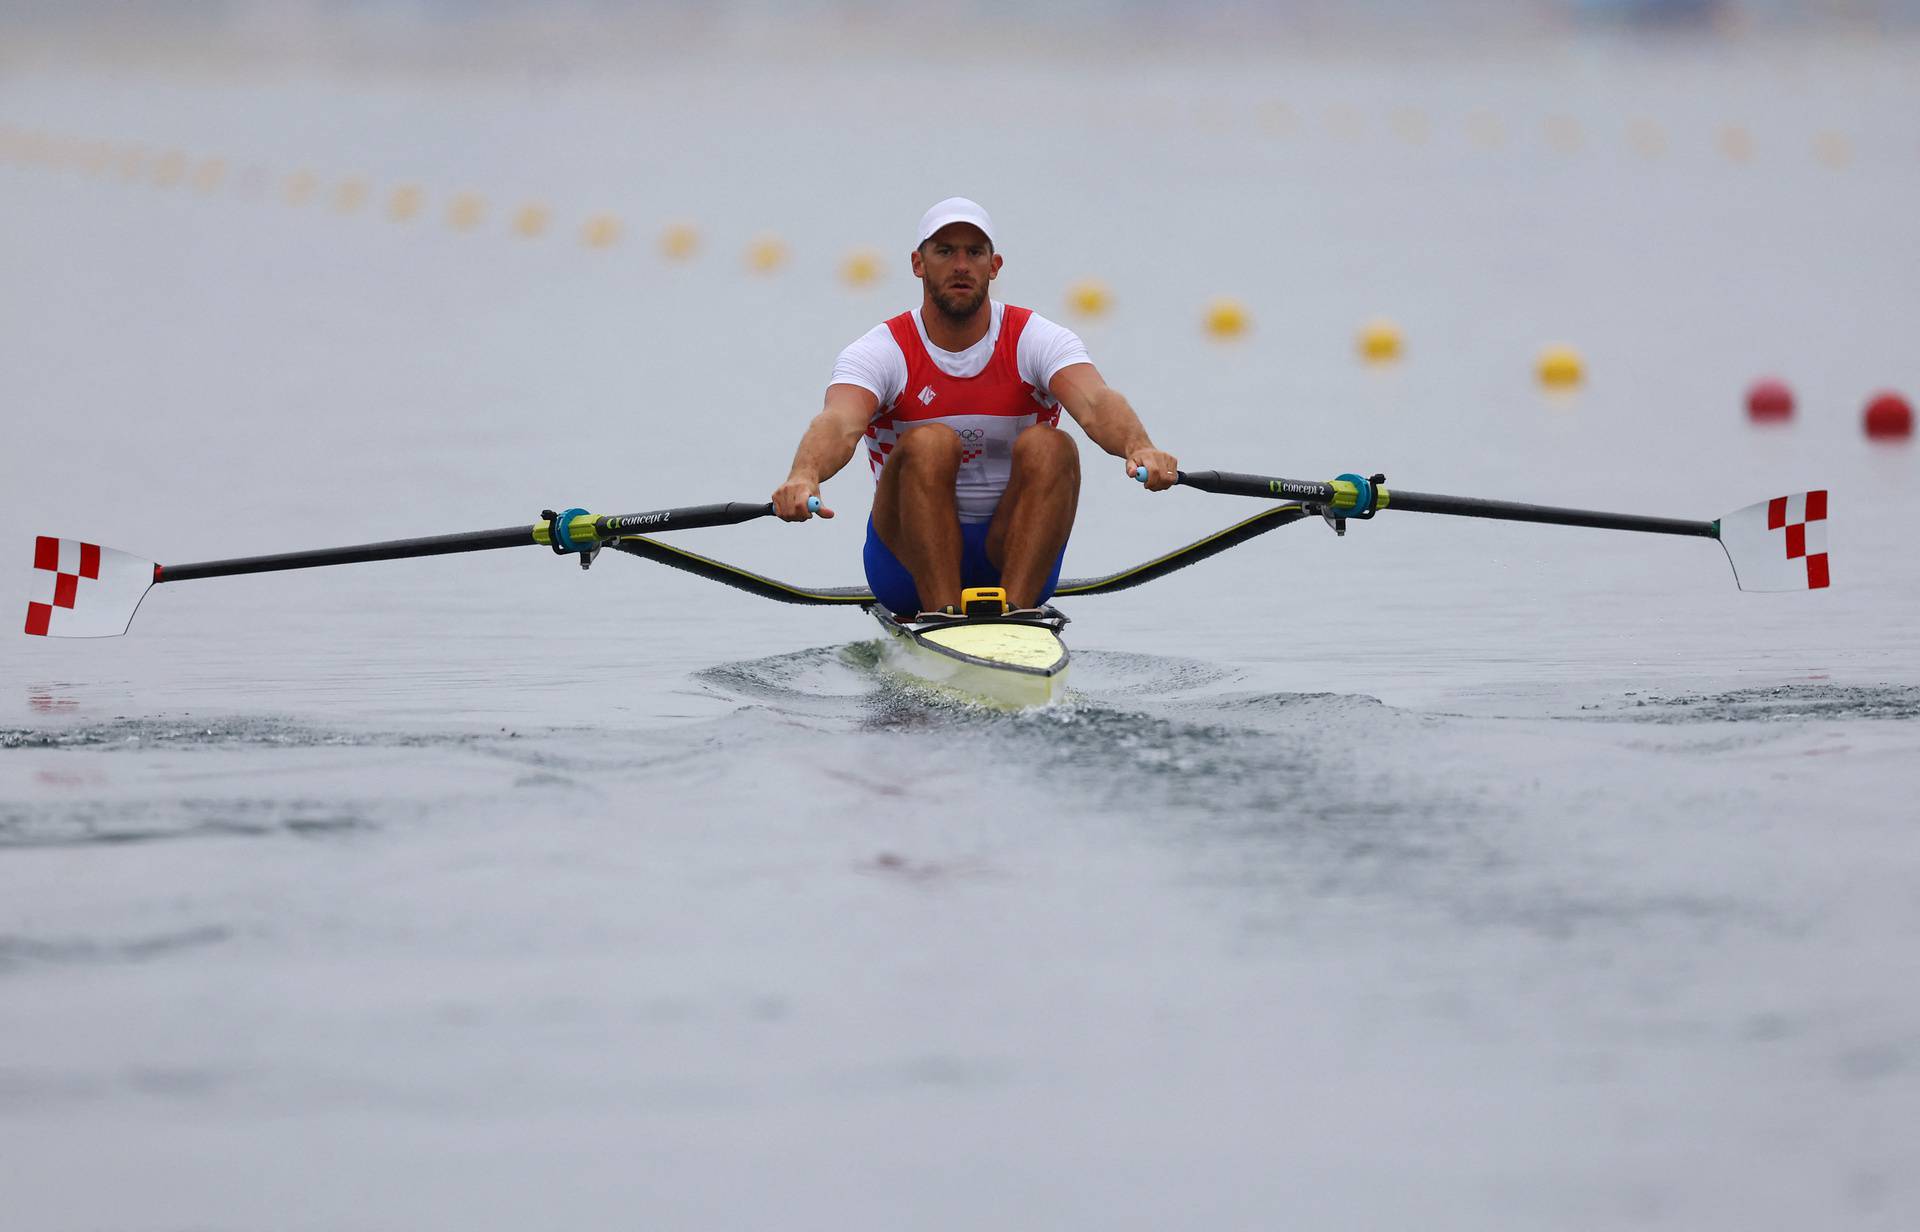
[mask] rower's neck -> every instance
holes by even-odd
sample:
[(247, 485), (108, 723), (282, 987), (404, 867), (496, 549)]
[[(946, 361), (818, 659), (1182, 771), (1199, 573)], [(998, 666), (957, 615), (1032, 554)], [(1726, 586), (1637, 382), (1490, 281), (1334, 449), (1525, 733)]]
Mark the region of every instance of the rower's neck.
[(924, 302), (920, 315), (927, 338), (934, 346), (949, 352), (963, 352), (988, 335), (992, 321), (992, 302), (990, 298), (982, 301), (980, 308), (962, 321), (954, 321), (929, 302)]

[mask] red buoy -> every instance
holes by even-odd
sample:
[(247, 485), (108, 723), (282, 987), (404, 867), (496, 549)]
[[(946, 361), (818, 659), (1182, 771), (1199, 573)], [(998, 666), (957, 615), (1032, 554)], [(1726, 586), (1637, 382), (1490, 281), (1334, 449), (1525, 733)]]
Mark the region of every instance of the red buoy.
[(1871, 440), (1897, 440), (1911, 438), (1914, 428), (1914, 416), (1912, 406), (1898, 394), (1888, 390), (1875, 395), (1867, 404), (1864, 415), (1864, 431)]
[(1779, 379), (1767, 378), (1755, 382), (1747, 392), (1746, 403), (1749, 419), (1756, 423), (1779, 423), (1791, 419), (1794, 409), (1794, 397), (1789, 387)]

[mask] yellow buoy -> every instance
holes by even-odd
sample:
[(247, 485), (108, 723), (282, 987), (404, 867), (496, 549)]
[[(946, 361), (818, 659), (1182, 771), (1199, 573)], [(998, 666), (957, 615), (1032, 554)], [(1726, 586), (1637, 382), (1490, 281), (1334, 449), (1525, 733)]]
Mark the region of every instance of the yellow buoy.
[(849, 286), (864, 287), (876, 282), (883, 273), (883, 259), (877, 251), (869, 248), (861, 248), (850, 252), (842, 261), (840, 269), (841, 278)]
[(1393, 130), (1399, 138), (1409, 144), (1416, 145), (1422, 144), (1428, 139), (1430, 126), (1427, 116), (1421, 111), (1410, 108), (1399, 108), (1393, 114), (1390, 122)]
[(395, 222), (405, 222), (415, 217), (421, 210), (424, 196), (423, 192), (417, 185), (402, 185), (395, 188), (389, 196), (386, 213), (389, 219)]
[(283, 186), (283, 195), (287, 204), (297, 206), (305, 205), (312, 197), (318, 185), (318, 179), (312, 172), (304, 170), (292, 172), (286, 179)]
[(465, 192), (458, 195), (450, 202), (447, 213), (447, 223), (458, 230), (469, 230), (477, 226), (484, 216), (486, 209), (485, 199), (475, 193)]
[(547, 207), (537, 203), (527, 203), (517, 211), (512, 221), (513, 230), (524, 238), (537, 238), (546, 232), (551, 216)]
[(192, 174), (191, 183), (194, 191), (203, 195), (215, 192), (224, 182), (227, 170), (225, 162), (218, 158), (209, 158), (199, 163)]
[(757, 273), (771, 273), (785, 264), (788, 254), (787, 246), (779, 237), (769, 234), (755, 238), (748, 246), (746, 260), (750, 269)]
[(179, 183), (184, 176), (187, 164), (186, 156), (181, 151), (168, 151), (160, 156), (153, 164), (151, 170), (152, 181), (157, 187), (170, 188)]
[(98, 175), (104, 172), (111, 163), (113, 152), (108, 143), (96, 140), (87, 142), (81, 152), (81, 168), (84, 173), (90, 175)]
[(1293, 111), (1286, 103), (1278, 101), (1270, 101), (1260, 105), (1256, 111), (1257, 125), (1265, 132), (1276, 135), (1289, 135), (1296, 129), (1296, 120)]
[(1737, 126), (1729, 126), (1722, 129), (1719, 135), (1718, 144), (1723, 154), (1731, 161), (1744, 164), (1752, 161), (1754, 150), (1753, 142), (1750, 134), (1745, 128)]
[(1583, 146), (1584, 134), (1578, 122), (1569, 116), (1557, 115), (1548, 118), (1545, 127), (1546, 138), (1550, 146), (1561, 153), (1575, 153)]
[(1358, 337), (1358, 348), (1362, 357), (1369, 362), (1380, 363), (1396, 360), (1401, 355), (1403, 342), (1401, 331), (1395, 323), (1385, 318), (1375, 318), (1363, 324)]
[(1581, 356), (1573, 347), (1562, 344), (1554, 344), (1543, 349), (1537, 361), (1537, 373), (1539, 381), (1547, 387), (1564, 388), (1580, 384), (1584, 378), (1584, 368)]
[(678, 223), (667, 226), (662, 232), (659, 243), (662, 254), (673, 260), (684, 260), (689, 258), (697, 251), (700, 241), (699, 230), (688, 224)]
[(1629, 143), (1639, 156), (1651, 159), (1663, 156), (1667, 149), (1667, 136), (1660, 124), (1648, 119), (1638, 119), (1629, 124), (1628, 135)]
[(350, 178), (343, 181), (336, 187), (333, 200), (333, 207), (336, 212), (346, 214), (355, 213), (365, 204), (369, 191), (366, 181), (358, 178)]
[(1852, 161), (1852, 145), (1845, 135), (1836, 132), (1828, 131), (1817, 135), (1814, 144), (1814, 150), (1817, 160), (1828, 168), (1837, 169), (1847, 166)]
[(608, 213), (601, 213), (590, 217), (583, 226), (581, 232), (581, 242), (588, 247), (599, 248), (611, 247), (618, 242), (622, 232), (621, 220), (615, 215)]
[(1067, 292), (1067, 302), (1071, 310), (1078, 314), (1091, 317), (1103, 315), (1112, 307), (1112, 297), (1109, 288), (1102, 282), (1096, 279), (1083, 279), (1070, 286)]
[(1246, 308), (1241, 302), (1230, 297), (1217, 297), (1208, 302), (1204, 319), (1206, 331), (1217, 338), (1232, 338), (1244, 334), (1250, 325), (1250, 318)]

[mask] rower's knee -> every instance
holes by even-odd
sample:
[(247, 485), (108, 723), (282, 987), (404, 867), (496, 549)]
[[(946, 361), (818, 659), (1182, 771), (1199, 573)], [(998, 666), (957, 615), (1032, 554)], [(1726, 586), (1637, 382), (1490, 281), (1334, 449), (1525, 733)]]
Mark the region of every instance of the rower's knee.
[(953, 469), (958, 467), (962, 451), (962, 444), (956, 432), (945, 424), (924, 424), (900, 434), (888, 459), (890, 465), (904, 461), (912, 465), (931, 465)]
[(1036, 467), (1056, 473), (1078, 471), (1078, 452), (1076, 443), (1068, 433), (1056, 427), (1037, 424), (1024, 429), (1016, 438), (1013, 447), (1013, 456), (1016, 463), (1026, 467)]

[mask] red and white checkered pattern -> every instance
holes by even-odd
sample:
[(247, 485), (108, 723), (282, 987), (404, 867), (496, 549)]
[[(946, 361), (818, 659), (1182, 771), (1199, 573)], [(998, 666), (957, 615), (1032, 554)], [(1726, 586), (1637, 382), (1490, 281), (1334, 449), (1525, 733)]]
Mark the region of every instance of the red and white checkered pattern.
[(1828, 588), (1830, 581), (1827, 548), (1827, 491), (1816, 491), (1775, 498), (1767, 504), (1767, 528), (1771, 531), (1782, 531), (1786, 558), (1790, 560), (1804, 560), (1808, 589)]
[(1791, 591), (1828, 588), (1831, 584), (1828, 549), (1828, 491), (1818, 490), (1761, 501), (1720, 518), (1718, 538), (1734, 569), (1740, 588), (1749, 591)]
[(153, 584), (156, 568), (152, 562), (101, 545), (40, 535), (35, 542), (32, 579), (24, 630), (29, 636), (88, 637), (116, 636), (125, 632), (147, 589)]
[(47, 636), (55, 608), (74, 609), (82, 580), (95, 581), (99, 576), (101, 548), (97, 545), (39, 535), (35, 543), (34, 568), (43, 587), (37, 592), (44, 596), (43, 601), (29, 601), (25, 629), (28, 635)]

